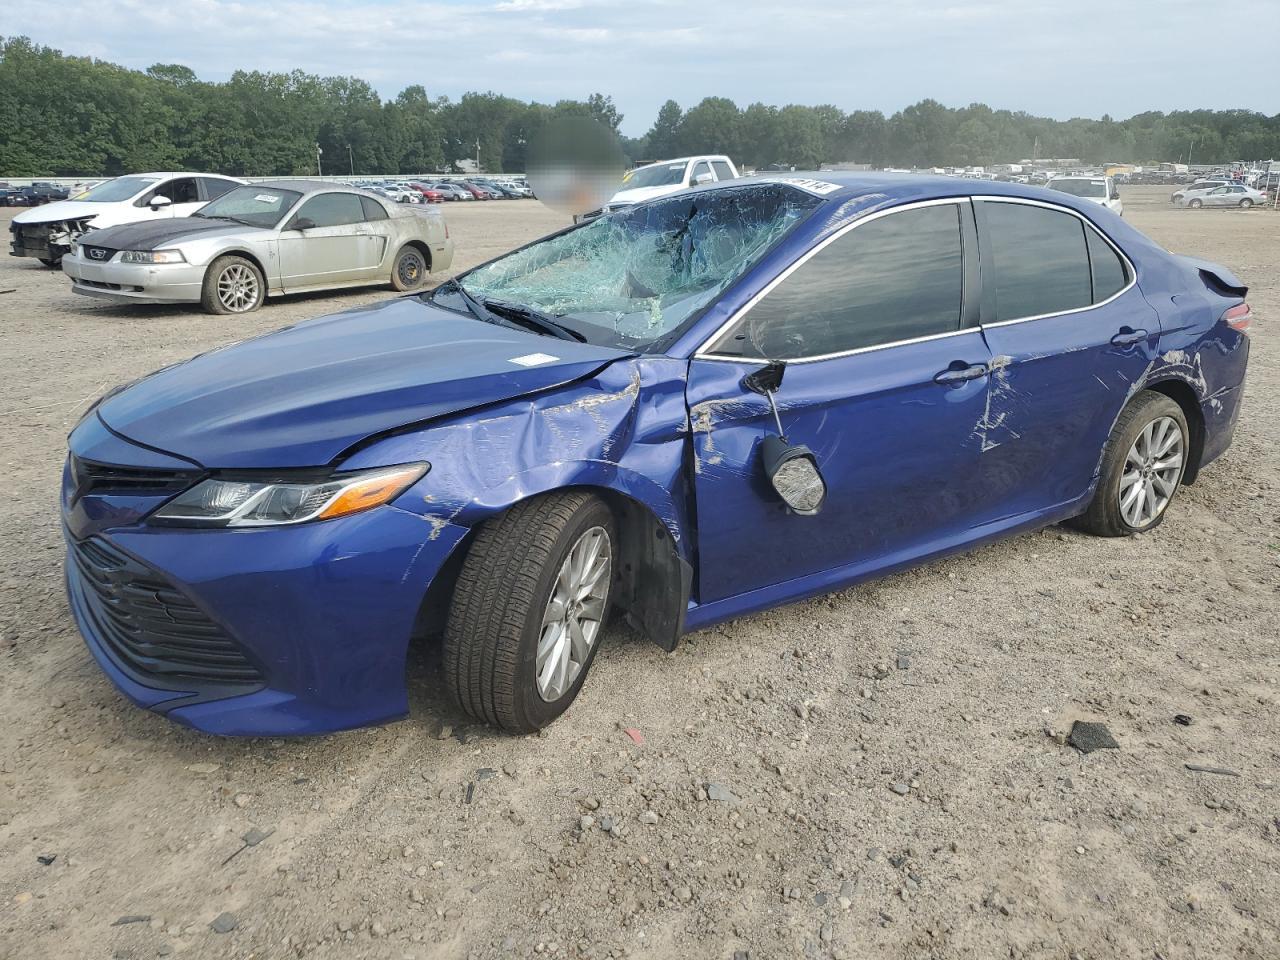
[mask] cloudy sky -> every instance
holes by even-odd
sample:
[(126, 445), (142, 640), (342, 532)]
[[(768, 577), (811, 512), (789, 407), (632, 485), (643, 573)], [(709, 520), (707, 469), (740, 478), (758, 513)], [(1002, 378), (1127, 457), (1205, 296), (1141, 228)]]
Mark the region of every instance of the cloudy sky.
[[(623, 133), (642, 135), (668, 97), (687, 107), (708, 95), (725, 95), (739, 103), (832, 103), (844, 109), (873, 108), (889, 113), (928, 96), (957, 107), (973, 101), (1060, 118), (1203, 107), (1280, 111), (1280, 88), (1270, 61), (1208, 35), (1213, 8), (1198, 0), (1132, 0), (1119, 4), (1064, 3), (1059, 0), (1008, 0), (1002, 3), (907, 0), (877, 3), (736, 0), (491, 0), (487, 2), (422, 2), (179, 0), (60, 0), (54, 13), (13, 21), (6, 32), (28, 33), (36, 42), (138, 68), (157, 62), (183, 62), (204, 79), (224, 80), (237, 68), (362, 76), (388, 98), (409, 84), (422, 83), (433, 97), (483, 89), (544, 101), (611, 93), (624, 116)], [(1239, 0), (1231, 6), (1231, 20), (1244, 35), (1276, 31), (1274, 0)]]

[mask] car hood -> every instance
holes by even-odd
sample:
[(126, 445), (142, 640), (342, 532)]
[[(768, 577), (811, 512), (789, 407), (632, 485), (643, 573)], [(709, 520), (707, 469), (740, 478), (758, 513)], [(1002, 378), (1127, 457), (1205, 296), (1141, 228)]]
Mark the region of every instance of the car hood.
[(483, 322), (410, 298), (400, 298), (307, 322), (211, 352), (157, 372), (102, 401), (97, 411), (105, 425), (123, 438), (194, 461), (208, 468), (283, 468), (327, 465), (360, 440), (392, 429), (562, 385), (588, 376), (628, 352), (553, 338)]
[(685, 189), (682, 185), (669, 185), (618, 190), (608, 202), (609, 205), (621, 203), (637, 203), (675, 193)]
[(230, 221), (183, 217), (124, 224), (87, 232), (83, 237), (84, 243), (120, 250), (153, 250), (197, 237), (204, 238), (222, 235), (246, 236), (252, 234), (268, 234), (273, 232), (269, 229), (248, 226)]
[(13, 222), (21, 224), (42, 223), (84, 219), (100, 215), (116, 209), (118, 204), (67, 200), (62, 200), (27, 209), (15, 216)]

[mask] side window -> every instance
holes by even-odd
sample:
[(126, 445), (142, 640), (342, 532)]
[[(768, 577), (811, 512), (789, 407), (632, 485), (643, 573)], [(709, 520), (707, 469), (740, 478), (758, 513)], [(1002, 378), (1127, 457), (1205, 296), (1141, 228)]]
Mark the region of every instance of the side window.
[(959, 330), (963, 287), (962, 246), (958, 205), (950, 203), (907, 210), (875, 219), (852, 229), (804, 262), (744, 315), (740, 324), (712, 347), (710, 352), (768, 359), (797, 359), (821, 356)]
[(694, 184), (698, 176), (711, 173), (711, 168), (707, 161), (698, 161), (694, 166), (690, 174), (689, 182), (690, 186)]
[(1089, 306), (1092, 301), (1092, 282), (1083, 221), (1072, 215), (1041, 207), (1017, 203), (982, 201), (990, 239), (996, 322), (1062, 312)]
[(156, 189), (155, 194), (168, 197), (174, 204), (195, 203), (200, 201), (199, 194), (195, 178), (179, 178), (163, 184)]
[(1093, 229), (1086, 228), (1088, 252), (1091, 269), (1093, 293), (1092, 302), (1098, 303), (1108, 299), (1122, 289), (1128, 282), (1128, 273), (1124, 262), (1111, 246)]
[(223, 195), (237, 185), (232, 181), (213, 178), (199, 178), (207, 200), (213, 200)]
[(328, 227), (363, 222), (364, 214), (360, 196), (343, 193), (320, 194), (305, 202), (295, 217), (309, 219), (318, 227)]
[(731, 167), (727, 162), (720, 160), (712, 160), (711, 164), (715, 172), (718, 179), (722, 181), (727, 180), (734, 179), (735, 177)]
[(388, 219), (387, 212), (380, 202), (370, 197), (361, 196), (360, 201), (362, 206), (365, 219), (369, 221), (378, 221)]

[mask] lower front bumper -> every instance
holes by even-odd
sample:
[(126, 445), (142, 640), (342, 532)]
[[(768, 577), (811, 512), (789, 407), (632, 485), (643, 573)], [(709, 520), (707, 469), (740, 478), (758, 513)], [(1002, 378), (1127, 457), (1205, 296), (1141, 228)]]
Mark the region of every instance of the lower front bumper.
[(129, 264), (113, 261), (102, 263), (90, 262), (78, 253), (65, 256), (62, 261), (63, 272), (72, 280), (72, 289), (76, 294), (106, 299), (147, 303), (193, 303), (201, 300), (204, 275), (204, 267), (190, 264)]
[(195, 680), (188, 689), (171, 677), (153, 686), (113, 656), (112, 648), (95, 632), (84, 590), (77, 589), (78, 570), (68, 557), (68, 593), (76, 621), (94, 658), (115, 685), (134, 703), (205, 733), (236, 736), (286, 736), (319, 734), (398, 719), (406, 714), (405, 657), (427, 588), (467, 530), (450, 524), (434, 529), (420, 517), (389, 506), (339, 520), (272, 529), (221, 530), (133, 527), (96, 535), (163, 576), (244, 649), (265, 676), (265, 685), (252, 691), (221, 691), (217, 685)]

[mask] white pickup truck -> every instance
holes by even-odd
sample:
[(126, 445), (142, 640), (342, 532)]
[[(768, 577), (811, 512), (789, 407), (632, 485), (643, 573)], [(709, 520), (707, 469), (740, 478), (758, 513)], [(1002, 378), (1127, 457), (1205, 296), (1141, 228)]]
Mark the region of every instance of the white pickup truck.
[(624, 208), (640, 202), (671, 194), (691, 186), (739, 178), (739, 173), (730, 159), (723, 155), (699, 155), (668, 160), (650, 164), (632, 170), (624, 177), (622, 186), (599, 212), (605, 213)]

